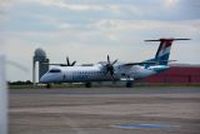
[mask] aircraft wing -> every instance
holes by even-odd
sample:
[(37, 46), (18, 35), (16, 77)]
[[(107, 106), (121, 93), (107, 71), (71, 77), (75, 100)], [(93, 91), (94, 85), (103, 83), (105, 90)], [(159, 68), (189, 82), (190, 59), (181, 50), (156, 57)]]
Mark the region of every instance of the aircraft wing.
[(55, 63), (43, 63), (41, 64), (48, 65), (61, 66), (69, 66), (67, 64), (63, 64)]
[[(123, 64), (120, 66), (129, 66), (142, 65), (154, 65), (159, 64), (159, 61), (145, 61), (143, 62), (136, 62)], [(168, 62), (175, 62), (178, 60), (168, 60)], [(164, 61), (163, 59), (162, 61)]]
[(143, 61), (145, 62), (140, 62), (128, 63), (121, 65), (124, 66), (131, 66), (138, 65), (142, 65), (146, 64), (147, 66), (147, 64), (152, 65), (153, 64), (157, 64), (159, 62), (151, 61)]

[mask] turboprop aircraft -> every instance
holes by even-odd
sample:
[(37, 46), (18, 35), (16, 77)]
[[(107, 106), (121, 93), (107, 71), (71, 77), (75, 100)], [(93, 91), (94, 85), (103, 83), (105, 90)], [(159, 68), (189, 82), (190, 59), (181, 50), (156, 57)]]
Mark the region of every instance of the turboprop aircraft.
[(160, 38), (162, 39), (154, 40), (144, 40), (147, 42), (160, 42), (158, 49), (154, 58), (146, 60), (142, 62), (132, 63), (133, 62), (127, 63), (120, 63), (117, 59), (113, 61), (110, 60), (110, 56), (108, 54), (107, 57), (107, 61), (99, 62), (97, 64), (91, 65), (75, 65), (76, 61), (75, 61), (71, 64), (68, 57), (67, 58), (67, 64), (49, 64), (52, 65), (56, 65), (56, 67), (51, 68), (48, 72), (41, 77), (40, 82), (43, 83), (49, 84), (50, 83), (55, 83), (70, 82), (68, 83), (82, 82), (86, 84), (86, 87), (91, 87), (91, 83), (93, 82), (108, 81), (125, 81), (126, 83), (126, 87), (132, 87), (134, 80), (141, 79), (161, 72), (166, 70), (170, 68), (168, 64), (169, 60), (170, 52), (173, 41), (187, 40), (191, 40), (187, 38)]

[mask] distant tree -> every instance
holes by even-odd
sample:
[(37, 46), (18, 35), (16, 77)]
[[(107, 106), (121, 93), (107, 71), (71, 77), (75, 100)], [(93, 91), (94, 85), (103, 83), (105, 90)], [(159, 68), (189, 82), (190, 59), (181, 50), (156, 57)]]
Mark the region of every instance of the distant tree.
[(27, 81), (16, 81), (12, 82), (8, 81), (8, 85), (29, 85), (34, 84), (29, 80), (25, 80)]

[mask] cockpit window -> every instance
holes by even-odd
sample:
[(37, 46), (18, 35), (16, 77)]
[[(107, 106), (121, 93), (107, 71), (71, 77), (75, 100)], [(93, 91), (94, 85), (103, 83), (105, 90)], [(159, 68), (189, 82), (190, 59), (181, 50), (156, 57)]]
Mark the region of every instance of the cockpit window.
[(62, 71), (59, 69), (52, 69), (48, 72), (53, 73), (60, 73)]

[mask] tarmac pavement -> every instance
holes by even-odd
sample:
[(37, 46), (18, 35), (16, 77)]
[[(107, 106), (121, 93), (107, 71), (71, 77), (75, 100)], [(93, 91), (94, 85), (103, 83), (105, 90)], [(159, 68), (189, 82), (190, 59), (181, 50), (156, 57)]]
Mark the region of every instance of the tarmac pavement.
[(199, 87), (147, 87), (125, 88), (111, 88), (103, 87), (101, 88), (79, 88), (57, 89), (14, 89), (10, 90), (10, 97), (9, 115), (10, 119), (9, 124), (9, 133), (12, 134), (111, 134), (109, 133), (118, 134), (163, 134), (167, 133), (176, 134), (200, 134), (200, 91)]

